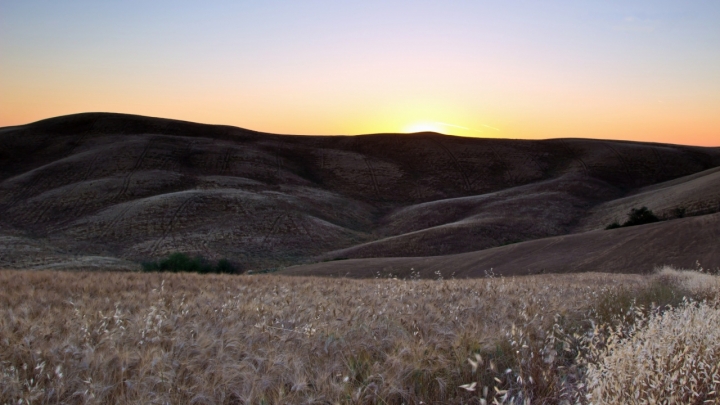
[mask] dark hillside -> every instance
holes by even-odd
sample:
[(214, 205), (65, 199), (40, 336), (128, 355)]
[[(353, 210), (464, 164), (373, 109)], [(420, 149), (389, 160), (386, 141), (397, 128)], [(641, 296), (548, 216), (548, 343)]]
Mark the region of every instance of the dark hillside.
[[(464, 138), (431, 133), (348, 136), (296, 136), (267, 134), (231, 127), (110, 113), (88, 113), (49, 119), (22, 126), (0, 128), (0, 233), (13, 228), (14, 237), (57, 253), (56, 257), (114, 257), (136, 261), (164, 256), (176, 250), (215, 259), (225, 256), (252, 269), (342, 257), (364, 257), (453, 254), (604, 227), (604, 221), (627, 207), (610, 208), (616, 199), (640, 194), (645, 188), (720, 166), (720, 150), (713, 148), (577, 139), (560, 139), (540, 141)], [(28, 267), (25, 255), (10, 255), (0, 267)], [(692, 203), (710, 206), (718, 196), (710, 194)], [(693, 185), (675, 190), (696, 195)], [(707, 177), (703, 184), (717, 183), (714, 177)]]

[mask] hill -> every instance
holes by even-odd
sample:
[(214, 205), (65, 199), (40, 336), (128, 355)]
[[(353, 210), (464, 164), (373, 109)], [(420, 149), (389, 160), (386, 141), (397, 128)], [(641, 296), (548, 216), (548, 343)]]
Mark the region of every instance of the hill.
[[(495, 248), (505, 245), (597, 230), (626, 214), (629, 208), (641, 203), (665, 216), (682, 207), (687, 214), (711, 214), (720, 208), (718, 173), (720, 148), (581, 139), (525, 140), (462, 138), (431, 133), (348, 136), (301, 136), (266, 134), (238, 128), (119, 114), (89, 113), (49, 119), (26, 125), (0, 129), (0, 239), (0, 267), (81, 267), (110, 262), (122, 268), (176, 251), (213, 258), (227, 257), (251, 270), (342, 258), (450, 255)], [(660, 225), (676, 226), (674, 220)]]
[(473, 278), (491, 275), (502, 276), (527, 275), (549, 273), (568, 273), (597, 271), (612, 273), (649, 273), (656, 269), (667, 265), (679, 268), (696, 268), (698, 262), (706, 268), (711, 267), (714, 271), (720, 263), (720, 213), (696, 217), (605, 231), (599, 230), (546, 238), (473, 252), (451, 255), (424, 257), (397, 257), (339, 260), (291, 267), (284, 270), (284, 274), (366, 278), (396, 276), (402, 278), (417, 276), (424, 278)]

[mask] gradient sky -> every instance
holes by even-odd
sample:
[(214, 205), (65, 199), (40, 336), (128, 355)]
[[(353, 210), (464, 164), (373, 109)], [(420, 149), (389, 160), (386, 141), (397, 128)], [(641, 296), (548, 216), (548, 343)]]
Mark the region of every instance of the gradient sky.
[(0, 1), (0, 126), (16, 125), (59, 115), (90, 111), (120, 112), (238, 126), (266, 132), (301, 134), (350, 134), (430, 130), (464, 136), (521, 138), (590, 137), (720, 146), (720, 1), (579, 1), (312, 1), (64, 1)]

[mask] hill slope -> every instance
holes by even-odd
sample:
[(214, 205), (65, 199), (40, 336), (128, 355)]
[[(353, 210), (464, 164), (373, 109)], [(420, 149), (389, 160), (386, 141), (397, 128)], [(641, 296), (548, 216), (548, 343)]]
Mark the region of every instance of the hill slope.
[(549, 273), (568, 273), (593, 271), (608, 272), (649, 273), (657, 267), (668, 265), (680, 268), (695, 268), (698, 262), (706, 268), (716, 269), (720, 264), (720, 214), (714, 214), (606, 231), (600, 230), (541, 239), (473, 252), (453, 255), (422, 257), (401, 257), (341, 260), (289, 267), (283, 273), (297, 275), (346, 276), (359, 278), (396, 276), (409, 277), (414, 273), (425, 278), (449, 277), (464, 278), (482, 277), (487, 274), (504, 275), (523, 275)]
[[(705, 207), (702, 213), (711, 213), (719, 205), (717, 192), (699, 195), (697, 191), (719, 186), (715, 168), (720, 166), (720, 150), (715, 148), (577, 139), (535, 141), (461, 138), (431, 133), (407, 134), (380, 134), (348, 137), (272, 135), (236, 128), (119, 114), (88, 113), (50, 119), (27, 125), (0, 129), (0, 236), (13, 241), (0, 246), (0, 268), (62, 265), (97, 257), (139, 261), (181, 251), (213, 258), (228, 257), (248, 268), (263, 268), (343, 257), (417, 256), (455, 254), (600, 228), (634, 204), (664, 201), (660, 209), (668, 212), (679, 205)], [(47, 259), (39, 262), (21, 251), (36, 251)]]

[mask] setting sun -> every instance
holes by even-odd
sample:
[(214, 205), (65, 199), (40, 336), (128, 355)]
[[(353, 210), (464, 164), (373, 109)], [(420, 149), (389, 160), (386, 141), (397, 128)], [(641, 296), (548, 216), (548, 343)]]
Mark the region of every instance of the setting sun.
[(408, 125), (404, 127), (402, 132), (408, 133), (427, 132), (433, 132), (447, 134), (449, 133), (447, 129), (442, 125), (438, 123), (432, 122), (417, 122)]
[(499, 129), (485, 124), (481, 124), (483, 130), (480, 130), (459, 125), (443, 122), (422, 121), (418, 122), (412, 123), (403, 127), (401, 132), (407, 133), (428, 132), (434, 132), (449, 135), (475, 137), (482, 137), (486, 131), (499, 132)]

